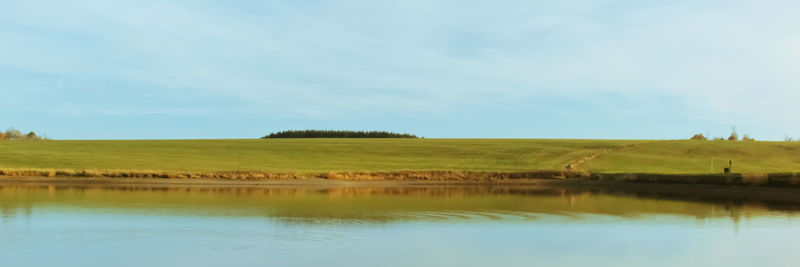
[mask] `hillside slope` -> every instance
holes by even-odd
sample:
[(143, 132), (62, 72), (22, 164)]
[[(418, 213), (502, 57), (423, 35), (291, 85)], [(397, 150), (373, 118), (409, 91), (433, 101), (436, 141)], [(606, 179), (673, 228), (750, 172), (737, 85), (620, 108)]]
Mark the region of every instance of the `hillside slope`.
[(800, 172), (800, 143), (770, 142), (585, 140), (481, 139), (269, 139), (265, 140), (142, 140), (120, 141), (14, 141), (0, 142), (0, 169), (42, 169), (211, 172), (220, 171), (255, 171), (308, 173), (354, 171), (364, 172), (409, 170), (414, 171), (433, 170), (488, 171), (506, 172), (546, 170), (564, 170), (571, 164), (574, 170), (596, 172), (697, 173), (720, 172), (729, 160), (733, 160), (734, 172), (757, 173), (780, 172)]

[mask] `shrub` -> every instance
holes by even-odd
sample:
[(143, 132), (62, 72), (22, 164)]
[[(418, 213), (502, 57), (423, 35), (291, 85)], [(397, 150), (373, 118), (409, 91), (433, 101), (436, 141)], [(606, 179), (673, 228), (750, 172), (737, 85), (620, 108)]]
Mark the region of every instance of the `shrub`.
[(5, 139), (12, 140), (20, 139), (22, 138), (22, 134), (20, 131), (13, 128), (9, 128), (5, 133)]
[(755, 141), (755, 139), (750, 137), (749, 135), (745, 134), (744, 134), (742, 138), (742, 141)]
[(727, 140), (734, 141), (738, 140), (739, 138), (738, 133), (736, 131), (736, 127), (734, 127), (733, 126), (731, 135), (729, 136)]
[(41, 138), (35, 134), (36, 133), (32, 131), (25, 135), (24, 139), (31, 140), (41, 140)]
[(702, 140), (704, 141), (709, 139), (702, 134), (696, 134), (689, 139), (691, 140)]
[(43, 140), (43, 138), (32, 131), (24, 135), (23, 136), (22, 132), (13, 128), (9, 128), (9, 129), (5, 131), (5, 133), (0, 132), (0, 140)]

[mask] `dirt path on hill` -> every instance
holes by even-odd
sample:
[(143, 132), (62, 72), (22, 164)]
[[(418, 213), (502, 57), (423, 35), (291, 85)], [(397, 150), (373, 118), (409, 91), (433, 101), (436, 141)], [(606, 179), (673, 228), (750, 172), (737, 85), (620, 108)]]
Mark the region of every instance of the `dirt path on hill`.
[(587, 162), (595, 159), (602, 155), (614, 152), (635, 148), (640, 147), (641, 145), (655, 142), (659, 141), (651, 141), (649, 142), (645, 142), (632, 144), (628, 144), (621, 146), (609, 149), (605, 149), (601, 151), (585, 157), (578, 159), (567, 164), (564, 168), (568, 171), (580, 171), (580, 165), (581, 165)]

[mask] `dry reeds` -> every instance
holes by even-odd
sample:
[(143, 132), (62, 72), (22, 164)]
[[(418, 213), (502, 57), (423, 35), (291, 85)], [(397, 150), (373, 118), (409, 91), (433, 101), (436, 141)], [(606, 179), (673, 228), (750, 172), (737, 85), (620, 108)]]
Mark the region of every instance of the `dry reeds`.
[(258, 181), (259, 180), (282, 180), (316, 178), (344, 181), (436, 181), (459, 182), (485, 182), (519, 180), (552, 179), (582, 179), (598, 181), (617, 182), (691, 184), (750, 186), (800, 186), (800, 173), (778, 173), (760, 174), (756, 173), (740, 174), (665, 174), (643, 173), (595, 173), (555, 170), (520, 172), (447, 171), (400, 171), (378, 172), (344, 172), (308, 173), (285, 173), (253, 171), (189, 172), (129, 171), (98, 170), (0, 170), (0, 176), (21, 177), (65, 177), (88, 178), (140, 178), (163, 179), (213, 179)]
[(74, 177), (139, 178), (184, 179), (216, 179), (239, 180), (280, 180), (291, 179), (320, 178), (334, 180), (359, 181), (485, 181), (523, 179), (562, 179), (588, 177), (589, 174), (577, 172), (563, 171), (500, 172), (458, 171), (406, 171), (384, 172), (331, 172), (320, 174), (285, 173), (250, 171), (200, 172), (170, 172), (148, 171), (68, 170), (0, 170), (0, 176), (31, 177)]
[(515, 172), (492, 172), (470, 171), (404, 171), (382, 172), (350, 172), (328, 173), (321, 177), (328, 179), (341, 180), (368, 181), (489, 181), (502, 180), (525, 179), (563, 179), (584, 177), (588, 177), (588, 174), (578, 172), (554, 170), (545, 170), (543, 171)]
[(277, 180), (307, 178), (310, 176), (306, 175), (291, 173), (282, 173), (243, 171), (207, 172), (169, 172), (147, 171), (112, 171), (106, 170), (102, 171), (98, 170), (0, 170), (0, 176), (33, 177), (82, 177), (86, 178), (95, 177), (99, 178), (103, 177), (108, 178), (150, 178), (173, 179), (218, 179), (241, 180)]

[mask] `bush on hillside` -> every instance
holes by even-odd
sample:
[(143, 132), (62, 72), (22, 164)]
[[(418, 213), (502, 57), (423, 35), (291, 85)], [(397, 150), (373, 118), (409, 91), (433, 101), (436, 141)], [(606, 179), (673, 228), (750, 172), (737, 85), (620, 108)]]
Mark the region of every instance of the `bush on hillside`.
[(13, 128), (9, 128), (9, 129), (5, 131), (5, 133), (0, 132), (0, 140), (43, 140), (43, 138), (39, 136), (34, 132), (32, 131), (28, 133), (23, 135), (22, 132)]
[(20, 139), (22, 138), (22, 134), (20, 131), (13, 128), (8, 128), (10, 129), (6, 130), (4, 139), (9, 140), (13, 140)]
[(736, 130), (736, 126), (732, 127), (732, 132), (730, 136), (729, 136), (727, 140), (732, 141), (737, 141), (739, 138), (739, 136)]
[(709, 139), (702, 134), (696, 134), (689, 139), (691, 140), (702, 140), (704, 141)]
[(418, 138), (417, 136), (405, 133), (397, 133), (382, 131), (350, 131), (328, 130), (289, 130), (269, 134), (261, 139), (274, 138)]
[(39, 140), (42, 138), (34, 134), (36, 133), (32, 131), (25, 135), (25, 139), (32, 140)]
[(755, 139), (746, 134), (744, 134), (742, 138), (742, 141), (755, 141)]

